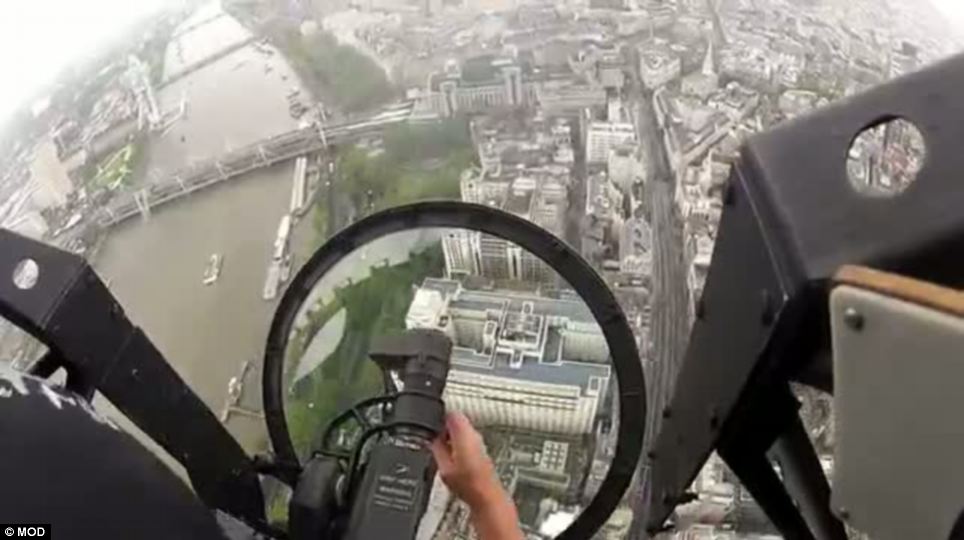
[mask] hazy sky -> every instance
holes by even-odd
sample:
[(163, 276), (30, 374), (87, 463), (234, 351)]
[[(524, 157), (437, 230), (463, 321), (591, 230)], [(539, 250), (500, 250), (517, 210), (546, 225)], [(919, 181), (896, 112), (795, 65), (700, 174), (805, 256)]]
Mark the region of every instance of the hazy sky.
[(933, 4), (951, 20), (959, 28), (964, 28), (964, 0), (931, 0)]
[(152, 12), (165, 3), (165, 0), (0, 0), (0, 85), (0, 121), (35, 92), (46, 84), (69, 62), (96, 49), (97, 45), (117, 35), (120, 30), (134, 22), (139, 16)]
[[(176, 0), (0, 0), (0, 109), (0, 122), (16, 107), (47, 83), (69, 62), (81, 55), (91, 52), (98, 44), (112, 37), (139, 17), (154, 11), (164, 4)], [(964, 28), (964, 0), (930, 0), (960, 28)]]

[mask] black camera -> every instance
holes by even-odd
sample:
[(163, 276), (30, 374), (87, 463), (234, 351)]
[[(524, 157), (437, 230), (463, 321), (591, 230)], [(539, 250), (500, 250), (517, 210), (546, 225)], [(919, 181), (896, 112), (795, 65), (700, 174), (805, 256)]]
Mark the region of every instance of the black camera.
[[(326, 430), (321, 449), (313, 455), (302, 471), (289, 504), (290, 534), (292, 539), (337, 538), (341, 539), (408, 538), (414, 537), (428, 501), (435, 470), (434, 460), (427, 446), (444, 428), (445, 407), (441, 398), (449, 368), (452, 343), (441, 331), (414, 328), (399, 335), (380, 338), (374, 342), (369, 356), (383, 370), (386, 395), (363, 401), (331, 422)], [(352, 419), (363, 427), (352, 454), (347, 456), (330, 449), (331, 435)], [(381, 421), (372, 426), (373, 417)]]

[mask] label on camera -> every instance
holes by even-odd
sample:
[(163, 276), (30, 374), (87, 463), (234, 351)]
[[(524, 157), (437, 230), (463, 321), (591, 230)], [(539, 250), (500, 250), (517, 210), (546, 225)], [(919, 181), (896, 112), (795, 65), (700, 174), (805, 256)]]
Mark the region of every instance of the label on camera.
[(390, 468), (390, 472), (381, 474), (377, 476), (372, 502), (377, 506), (403, 511), (411, 511), (414, 507), (419, 487), (418, 482), (407, 463), (397, 462)]

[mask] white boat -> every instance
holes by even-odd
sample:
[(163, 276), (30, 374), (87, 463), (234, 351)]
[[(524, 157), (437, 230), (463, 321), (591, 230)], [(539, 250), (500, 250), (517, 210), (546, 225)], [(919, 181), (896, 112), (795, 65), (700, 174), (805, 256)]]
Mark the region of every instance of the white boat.
[(223, 262), (223, 257), (219, 254), (216, 253), (211, 255), (203, 276), (202, 283), (205, 285), (210, 285), (216, 282), (220, 274)]

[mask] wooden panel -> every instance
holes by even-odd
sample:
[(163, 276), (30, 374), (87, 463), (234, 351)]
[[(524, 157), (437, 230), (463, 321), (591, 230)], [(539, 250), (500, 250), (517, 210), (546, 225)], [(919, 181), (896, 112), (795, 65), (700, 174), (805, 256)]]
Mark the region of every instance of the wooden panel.
[(834, 275), (834, 283), (839, 284), (845, 284), (872, 291), (891, 297), (927, 307), (950, 314), (964, 317), (964, 291), (952, 289), (890, 273), (880, 271), (865, 267), (855, 266), (844, 266)]

